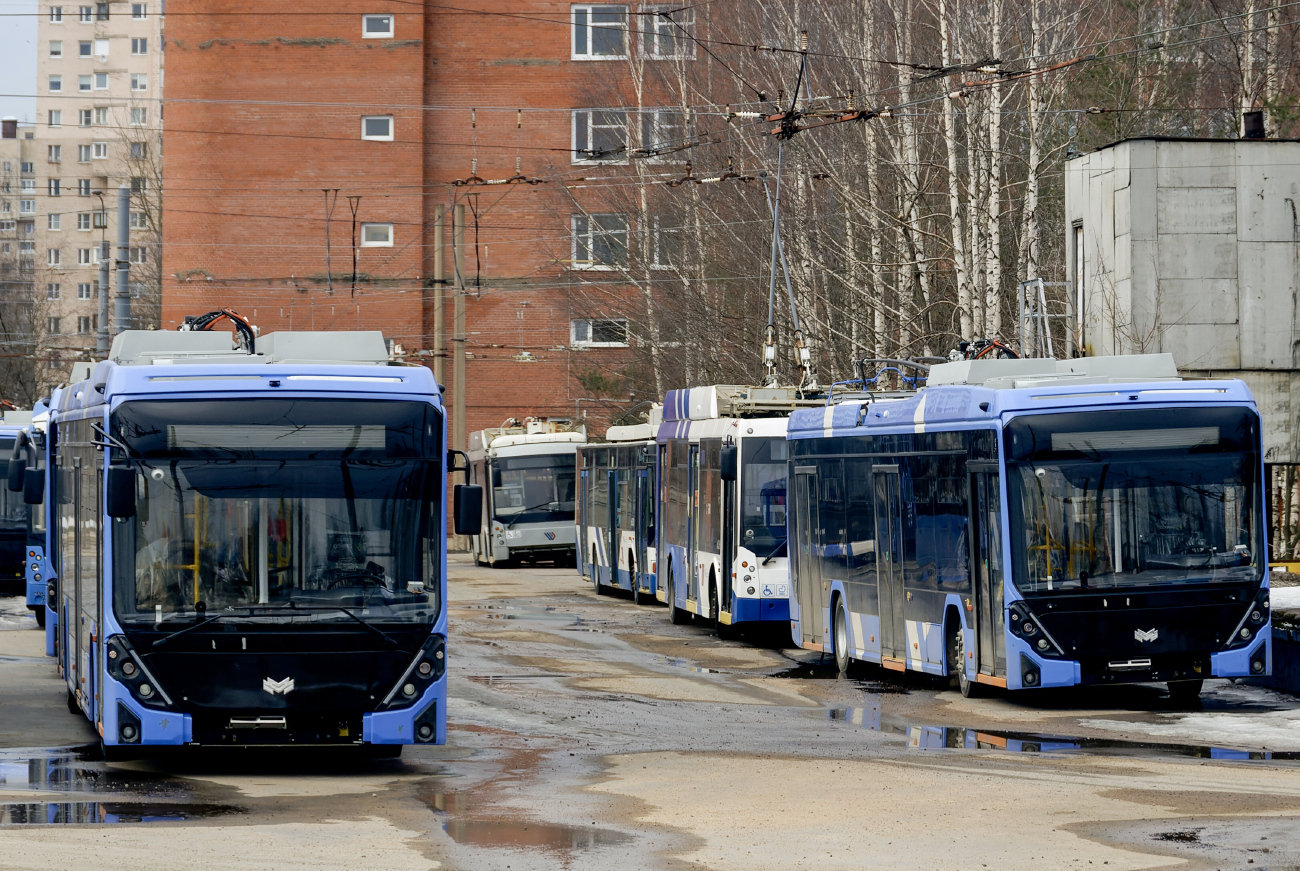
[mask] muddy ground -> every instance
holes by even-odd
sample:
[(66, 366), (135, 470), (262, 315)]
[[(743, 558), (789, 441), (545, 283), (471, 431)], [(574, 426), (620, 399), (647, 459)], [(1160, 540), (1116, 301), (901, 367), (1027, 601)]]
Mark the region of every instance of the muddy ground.
[(843, 680), (816, 654), (793, 650), (778, 630), (741, 641), (722, 641), (704, 625), (672, 626), (663, 607), (638, 607), (626, 598), (598, 596), (568, 568), (486, 569), (452, 558), (449, 741), (445, 747), (407, 749), (399, 761), (373, 761), (337, 753), (183, 753), (109, 765), (97, 759), (91, 727), (70, 715), (41, 634), (16, 599), (0, 600), (0, 869), (124, 868), (131, 869), (581, 869), (937, 869), (1148, 868), (1300, 870), (1300, 699), (1264, 690), (1212, 680), (1197, 711), (1174, 708), (1160, 685), (965, 699), (936, 680), (863, 669)]

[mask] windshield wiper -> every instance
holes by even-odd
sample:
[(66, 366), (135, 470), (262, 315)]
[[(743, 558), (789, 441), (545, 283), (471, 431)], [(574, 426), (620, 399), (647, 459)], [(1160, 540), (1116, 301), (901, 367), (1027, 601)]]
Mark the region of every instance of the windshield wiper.
[(508, 529), (513, 527), (514, 523), (518, 521), (523, 515), (529, 511), (555, 504), (559, 504), (559, 500), (552, 499), (545, 502), (524, 508), (504, 527)]
[(765, 566), (772, 561), (787, 544), (789, 538), (783, 538), (776, 546), (763, 560), (760, 565)]
[(156, 640), (152, 644), (152, 648), (155, 650), (174, 639), (206, 626), (219, 620), (226, 616), (226, 614), (216, 614), (185, 628)]
[(251, 617), (253, 609), (260, 608), (275, 610), (304, 611), (302, 612), (335, 611), (341, 612), (360, 624), (369, 631), (377, 636), (394, 649), (400, 650), (404, 649), (401, 644), (386, 633), (346, 607), (335, 605), (299, 606), (291, 602), (286, 605), (270, 603), (260, 603), (247, 606)]

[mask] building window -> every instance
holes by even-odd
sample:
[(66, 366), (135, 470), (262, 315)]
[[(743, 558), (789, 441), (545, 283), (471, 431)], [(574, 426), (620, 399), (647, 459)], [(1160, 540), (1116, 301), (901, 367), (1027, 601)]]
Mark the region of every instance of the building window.
[(78, 45), (79, 53), (79, 57), (88, 58), (92, 56), (93, 49), (93, 45), (92, 41), (80, 41)]
[(651, 268), (671, 268), (675, 263), (680, 262), (681, 244), (681, 234), (680, 221), (676, 219), (668, 219), (665, 227), (665, 220), (658, 216), (654, 216), (650, 223), (648, 243), (649, 243), (650, 263)]
[(104, 125), (108, 124), (108, 107), (96, 107), (94, 110), (94, 125)]
[(61, 193), (61, 188), (60, 179), (47, 179), (47, 194), (51, 197), (58, 197)]
[(10, 220), (0, 220), (0, 232), (16, 232), (16, 221)]
[(80, 300), (88, 300), (92, 299), (92, 283), (79, 283), (77, 286), (77, 298)]
[[(640, 10), (640, 28), (644, 36), (644, 50), (650, 58), (663, 59), (694, 58), (694, 42), (688, 37), (693, 27), (693, 9), (689, 7), (653, 6), (643, 6)], [(662, 13), (670, 13), (671, 20)]]
[(148, 16), (148, 7), (147, 3), (133, 3), (131, 7), (132, 11), (131, 16), (133, 20), (146, 20)]
[(147, 90), (147, 74), (131, 74), (130, 79), (130, 88), (134, 91), (143, 91)]
[(393, 116), (362, 116), (362, 140), (393, 141)]
[(141, 230), (148, 229), (148, 225), (147, 214), (143, 212), (134, 212), (130, 212), (129, 223), (130, 229), (137, 229)]
[(47, 250), (47, 264), (52, 267), (59, 267), (61, 264), (61, 249), (54, 248)]
[(91, 196), (91, 181), (88, 179), (80, 179), (78, 182), (78, 195), (83, 196)]
[(147, 253), (148, 249), (143, 247), (133, 247), (129, 249), (129, 259), (131, 263), (142, 264), (147, 262)]
[(51, 127), (57, 127), (61, 126), (61, 110), (49, 110), (48, 115), (48, 125)]
[(628, 126), (626, 113), (618, 110), (581, 110), (573, 112), (573, 163), (591, 163), (614, 160), (623, 161), (627, 160), (628, 140)]
[[(35, 179), (29, 178), (24, 178), (20, 180), (20, 191), (35, 193)], [(24, 162), (23, 167), (23, 172), (31, 172), (31, 164)]]
[(363, 20), (363, 38), (391, 38), (394, 34), (394, 19), (392, 15), (364, 15)]
[(61, 163), (61, 145), (49, 145), (47, 148), (47, 161), (50, 163)]
[(108, 56), (109, 52), (110, 43), (108, 39), (96, 39), (94, 42), (94, 55), (101, 60), (106, 60)]
[(573, 215), (572, 220), (573, 243), (572, 256), (574, 268), (598, 270), (611, 269), (626, 264), (628, 241), (628, 224), (626, 216), (615, 214), (595, 214), (591, 215)]
[(108, 73), (98, 72), (93, 74), (94, 76), (94, 90), (106, 90), (108, 87)]
[(99, 229), (107, 228), (107, 213), (103, 210), (98, 210), (93, 213), (92, 218), (93, 218), (92, 223), (94, 228)]
[(88, 23), (93, 21), (93, 8), (90, 6), (79, 6), (79, 20), (83, 23)]
[(132, 107), (130, 111), (130, 124), (133, 126), (143, 126), (147, 124), (147, 109), (142, 107)]
[(88, 334), (95, 328), (94, 321), (94, 316), (83, 316), (78, 316), (78, 333), (83, 334)]
[(95, 19), (98, 21), (106, 21), (110, 20), (110, 12), (109, 3), (95, 3)]
[(78, 163), (89, 163), (91, 160), (91, 146), (87, 144), (78, 145)]
[(58, 300), (61, 296), (61, 285), (58, 283), (47, 283), (47, 300)]
[(141, 142), (131, 142), (129, 145), (129, 154), (131, 159), (136, 160), (142, 160), (148, 158), (148, 147), (147, 143)]
[(571, 8), (573, 31), (572, 58), (577, 59), (608, 59), (625, 58), (627, 54), (627, 6), (576, 5)]
[(51, 92), (61, 92), (62, 88), (62, 80), (61, 75), (50, 75), (48, 78), (48, 90)]
[(78, 120), (79, 126), (88, 127), (92, 124), (92, 109), (80, 109), (78, 113)]
[(627, 347), (629, 343), (628, 323), (626, 319), (573, 319), (571, 323), (571, 346), (576, 347)]
[(686, 117), (683, 112), (673, 109), (645, 110), (641, 116), (641, 150), (650, 158), (662, 158), (666, 155), (682, 149), (687, 142)]
[(144, 177), (132, 177), (130, 181), (131, 193), (140, 193), (148, 191), (148, 180)]
[(78, 213), (77, 218), (77, 230), (91, 230), (91, 218), (90, 213)]
[(143, 55), (147, 54), (148, 42), (147, 38), (132, 38), (131, 43), (131, 55)]
[(62, 22), (63, 10), (62, 6), (51, 6), (49, 9), (49, 22), (57, 24)]
[(89, 92), (92, 87), (92, 76), (88, 75), (78, 75), (78, 90), (84, 92)]
[(62, 58), (62, 48), (63, 44), (61, 40), (53, 40), (49, 42), (49, 57), (54, 58)]
[(49, 230), (56, 231), (61, 230), (61, 214), (57, 213), (49, 213), (47, 216), (47, 229)]
[(56, 335), (60, 333), (60, 325), (61, 319), (57, 317), (49, 317), (47, 320), (47, 332), (52, 335)]
[(78, 265), (93, 265), (98, 263), (98, 258), (97, 256), (98, 250), (94, 248), (82, 248), (78, 250)]
[(362, 223), (361, 228), (361, 247), (393, 247), (393, 225), (389, 223)]
[(94, 142), (92, 145), (94, 159), (106, 159), (108, 156), (108, 142)]

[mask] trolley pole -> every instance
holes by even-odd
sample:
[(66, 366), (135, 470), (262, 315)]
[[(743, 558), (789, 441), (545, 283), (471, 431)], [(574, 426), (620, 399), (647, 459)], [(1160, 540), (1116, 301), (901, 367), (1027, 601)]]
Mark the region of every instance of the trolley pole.
[[(130, 270), (129, 261), (130, 251), (129, 222), (130, 200), (130, 187), (124, 183), (118, 188), (117, 219), (118, 243), (116, 265), (116, 293), (114, 317), (114, 336), (131, 328), (131, 311), (129, 278)], [(105, 287), (101, 292), (107, 292)]]
[(433, 369), (436, 382), (440, 385), (445, 384), (444, 378), (445, 328), (444, 318), (445, 244), (445, 207), (441, 204), (436, 207), (434, 226), (434, 263), (433, 344), (434, 362)]

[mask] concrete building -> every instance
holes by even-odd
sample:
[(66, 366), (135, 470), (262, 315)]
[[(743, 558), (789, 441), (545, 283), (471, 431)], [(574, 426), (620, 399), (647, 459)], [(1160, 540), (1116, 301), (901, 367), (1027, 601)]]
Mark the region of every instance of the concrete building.
[(34, 156), (36, 149), (33, 130), (30, 125), (20, 126), (15, 117), (0, 119), (0, 288), (7, 295), (29, 289), (35, 273), (35, 171)]
[[(599, 228), (581, 215), (582, 190), (565, 182), (591, 173), (594, 162), (576, 150), (592, 130), (591, 84), (624, 76), (645, 45), (629, 29), (632, 6), (593, 7), (552, 0), (484, 0), (463, 8), (379, 0), (364, 3), (305, 1), (286, 16), (227, 0), (172, 0), (167, 35), (168, 93), (163, 327), (174, 328), (185, 316), (231, 305), (267, 331), (293, 329), (380, 329), (454, 388), (451, 356), (458, 347), (466, 351), (465, 431), (484, 429), (513, 416), (575, 417), (599, 406), (579, 375), (615, 370), (628, 359), (629, 327), (600, 303), (626, 293), (597, 253), (625, 249), (634, 230), (612, 216)], [(454, 263), (452, 221), (457, 205), (465, 209), (464, 256)], [(466, 311), (464, 342), (452, 337), (458, 272)]]
[(1267, 140), (1196, 140), (1149, 138), (1122, 141), (1067, 162), (1065, 171), (1067, 256), (1081, 347), (1091, 355), (1171, 352), (1180, 371), (1187, 376), (1238, 377), (1248, 382), (1262, 413), (1267, 464), (1300, 464), (1300, 377), (1300, 310), (1297, 306), (1300, 267), (1300, 142)]
[(53, 362), (83, 358), (94, 349), (99, 315), (99, 263), (107, 244), (115, 257), (117, 188), (126, 183), (132, 190), (130, 225), (133, 296), (138, 297), (138, 326), (156, 325), (156, 279), (159, 257), (157, 200), (160, 188), (163, 57), (161, 0), (92, 2), (88, 5), (67, 5), (60, 0), (41, 0), (38, 22), (38, 72), (35, 193), (36, 291), (48, 308), (45, 340)]

